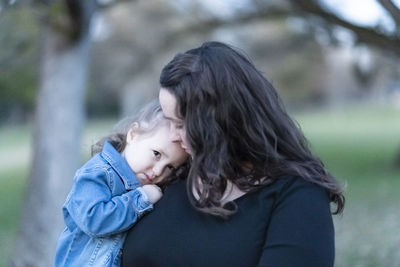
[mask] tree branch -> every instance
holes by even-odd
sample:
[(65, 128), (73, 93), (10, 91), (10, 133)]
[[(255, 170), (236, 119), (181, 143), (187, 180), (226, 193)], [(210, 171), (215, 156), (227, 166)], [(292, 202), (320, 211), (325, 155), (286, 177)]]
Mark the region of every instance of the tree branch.
[(372, 45), (381, 48), (381, 49), (393, 51), (397, 56), (400, 56), (400, 37), (394, 34), (390, 35), (379, 32), (376, 28), (359, 26), (351, 23), (347, 21), (328, 11), (321, 7), (318, 1), (308, 0), (290, 0), (293, 6), (304, 12), (314, 15), (331, 24), (337, 25), (348, 29), (354, 33), (357, 37), (357, 41)]
[(172, 40), (179, 36), (181, 36), (195, 32), (201, 32), (205, 33), (223, 26), (232, 25), (240, 25), (256, 21), (265, 20), (273, 20), (285, 18), (290, 15), (290, 9), (282, 7), (272, 7), (267, 9), (263, 10), (256, 11), (238, 15), (227, 19), (223, 19), (219, 17), (213, 17), (209, 19), (201, 21), (197, 21), (194, 23), (186, 25), (184, 27), (176, 29), (171, 35), (170, 39)]
[(396, 25), (397, 32), (398, 31), (400, 31), (400, 9), (390, 0), (378, 0), (378, 1), (381, 5), (391, 16)]

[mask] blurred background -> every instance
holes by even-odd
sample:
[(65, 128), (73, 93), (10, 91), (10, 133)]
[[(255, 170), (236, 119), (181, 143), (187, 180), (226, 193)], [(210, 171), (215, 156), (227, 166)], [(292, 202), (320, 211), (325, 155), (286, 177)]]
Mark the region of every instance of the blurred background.
[(110, 131), (121, 118), (134, 114), (142, 104), (158, 95), (158, 80), (161, 69), (175, 54), (200, 45), (203, 41), (216, 40), (232, 44), (245, 52), (278, 90), (289, 112), (305, 133), (313, 152), (321, 157), (330, 172), (346, 186), (346, 206), (343, 215), (334, 216), (336, 232), (336, 266), (400, 266), (400, 214), (400, 0), (394, 0), (201, 0), (138, 0), (134, 1), (92, 0), (0, 0), (0, 266), (52, 266), (56, 241), (63, 228), (61, 207), (70, 188), (75, 170), (89, 158), (91, 145)]

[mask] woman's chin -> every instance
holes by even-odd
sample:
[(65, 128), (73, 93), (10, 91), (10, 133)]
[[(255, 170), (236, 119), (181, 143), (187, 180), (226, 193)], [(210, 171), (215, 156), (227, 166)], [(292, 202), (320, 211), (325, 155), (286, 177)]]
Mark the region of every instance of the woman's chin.
[(192, 157), (193, 156), (192, 153), (191, 149), (187, 147), (182, 145), (182, 149), (189, 155)]

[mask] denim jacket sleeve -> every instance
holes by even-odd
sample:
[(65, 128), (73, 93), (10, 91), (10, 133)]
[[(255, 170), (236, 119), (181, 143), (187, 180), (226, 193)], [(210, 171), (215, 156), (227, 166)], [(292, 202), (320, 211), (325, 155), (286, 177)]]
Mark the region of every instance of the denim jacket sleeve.
[(63, 212), (66, 224), (69, 228), (78, 227), (84, 232), (90, 236), (95, 237), (101, 237), (125, 231), (129, 228), (147, 211), (151, 210), (153, 206), (139, 188), (125, 193), (121, 195), (113, 196), (110, 186), (110, 175), (109, 170), (102, 168), (91, 168), (90, 171), (86, 170), (77, 172), (76, 180), (63, 208)]

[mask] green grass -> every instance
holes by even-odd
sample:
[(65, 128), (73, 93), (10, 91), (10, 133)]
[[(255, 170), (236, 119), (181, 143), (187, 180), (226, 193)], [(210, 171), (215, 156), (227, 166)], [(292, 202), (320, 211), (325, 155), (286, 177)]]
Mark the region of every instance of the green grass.
[[(340, 113), (321, 112), (296, 116), (297, 120), (303, 129), (311, 144), (312, 150), (323, 160), (327, 167), (339, 180), (347, 183), (347, 197), (349, 201), (360, 202), (383, 200), (381, 201), (400, 201), (400, 170), (395, 168), (394, 161), (396, 153), (400, 150), (400, 110), (384, 108), (371, 110), (359, 109), (344, 110)], [(367, 193), (373, 194), (368, 198)]]
[[(322, 159), (330, 172), (342, 182), (347, 184), (346, 191), (346, 206), (343, 215), (334, 217), (336, 233), (336, 267), (344, 267), (364, 266), (369, 267), (396, 266), (400, 261), (400, 237), (399, 232), (400, 170), (395, 168), (393, 162), (396, 152), (400, 150), (400, 111), (389, 108), (352, 108), (339, 112), (320, 111), (294, 115), (311, 144), (312, 151)], [(9, 245), (12, 241), (16, 231), (18, 215), (22, 204), (22, 196), (29, 167), (29, 155), (30, 129), (29, 125), (16, 127), (0, 128), (0, 175), (0, 266), (3, 266), (11, 249)], [(91, 144), (108, 132), (112, 127), (114, 120), (90, 122), (85, 131), (82, 147), (83, 158), (88, 158)], [(15, 157), (14, 162), (9, 158), (12, 153)], [(7, 160), (9, 164), (1, 164), (2, 160)]]
[(30, 126), (26, 125), (10, 126), (0, 127), (0, 241), (0, 266), (4, 266), (11, 252), (13, 244), (13, 240), (16, 233), (19, 215), (22, 204), (27, 175), (28, 171), (29, 145), (31, 139)]
[(295, 117), (303, 129), (311, 144), (312, 149), (324, 162), (330, 172), (342, 182), (346, 183), (346, 205), (343, 215), (334, 217), (336, 233), (336, 266), (343, 267), (361, 266), (366, 267), (383, 267), (397, 266), (400, 261), (400, 235), (397, 234), (399, 230), (400, 178), (400, 169), (396, 168), (394, 164), (395, 155), (400, 151), (400, 110), (386, 108), (362, 109), (352, 108), (338, 113), (320, 112), (312, 114), (302, 114)]
[[(27, 181), (29, 170), (32, 134), (32, 125), (19, 125), (15, 126), (9, 125), (0, 128), (0, 241), (0, 267), (5, 265), (8, 260), (13, 248), (13, 242), (18, 226), (18, 219), (21, 211), (23, 199), (23, 195)], [(111, 130), (116, 120), (110, 119), (99, 121), (91, 121), (84, 130), (82, 145), (82, 160), (89, 158), (91, 145), (106, 134)]]
[(25, 178), (27, 175), (27, 168), (22, 168), (18, 169), (5, 171), (0, 171), (0, 241), (0, 266), (4, 265), (6, 260), (11, 252), (13, 244), (13, 240), (16, 233), (17, 225), (23, 197), (23, 192), (25, 188)]

